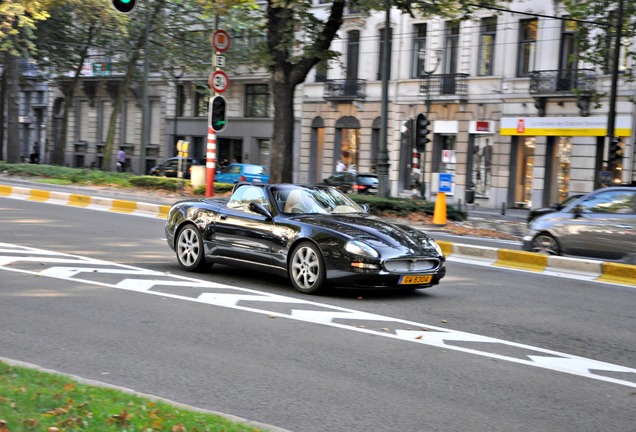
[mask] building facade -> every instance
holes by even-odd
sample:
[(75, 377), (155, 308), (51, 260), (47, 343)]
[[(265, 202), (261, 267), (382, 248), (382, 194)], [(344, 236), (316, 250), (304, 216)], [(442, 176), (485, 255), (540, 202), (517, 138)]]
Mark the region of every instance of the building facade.
[[(385, 12), (362, 14), (349, 9), (332, 49), (341, 53), (341, 58), (316, 68), (296, 91), (295, 116), (294, 181), (315, 184), (332, 174), (339, 159), (358, 172), (375, 172), (385, 142), (389, 160), (389, 189), (391, 196), (412, 196), (415, 183), (425, 184), (415, 192), (435, 200), (439, 173), (452, 174), (453, 187), (446, 200), (451, 203), (473, 201), (474, 205), (491, 208), (536, 207), (559, 201), (571, 193), (587, 192), (611, 182), (633, 183), (636, 179), (634, 164), (634, 128), (636, 87), (618, 76), (615, 135), (620, 138), (623, 156), (619, 162), (609, 161), (606, 139), (612, 74), (599, 68), (573, 61), (576, 50), (572, 22), (562, 19), (565, 13), (548, 0), (535, 0), (510, 3), (510, 10), (524, 9), (522, 14), (481, 9), (471, 21), (426, 20), (391, 10), (388, 49), (391, 55), (388, 87), (386, 140), (382, 135)], [(125, 148), (133, 172), (140, 173), (176, 154), (176, 140), (190, 140), (190, 156), (205, 158), (208, 102), (207, 77), (185, 75), (169, 78), (151, 72), (148, 78), (148, 106), (145, 110), (140, 84), (130, 88), (117, 127), (115, 146)], [(268, 165), (273, 122), (268, 76), (245, 67), (226, 65), (231, 86), (222, 94), (228, 99), (228, 126), (218, 134), (217, 159)], [(74, 97), (66, 145), (66, 165), (78, 167), (100, 166), (117, 78), (89, 64)], [(49, 100), (50, 115), (46, 138), (32, 138), (42, 143), (44, 161), (48, 160), (58, 136), (63, 94), (54, 90)], [(424, 113), (430, 121), (430, 141), (423, 152), (415, 152), (411, 120)], [(326, 14), (331, 3), (315, 0), (315, 14)], [(145, 111), (149, 125), (147, 144), (141, 144)]]

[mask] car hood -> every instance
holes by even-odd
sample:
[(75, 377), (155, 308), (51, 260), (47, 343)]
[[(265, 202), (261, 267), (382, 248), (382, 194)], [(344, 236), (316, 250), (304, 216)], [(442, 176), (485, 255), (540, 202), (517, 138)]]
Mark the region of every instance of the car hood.
[(306, 215), (296, 217), (299, 221), (336, 232), (345, 237), (352, 239), (362, 240), (378, 249), (388, 247), (399, 250), (406, 255), (426, 255), (437, 254), (435, 249), (432, 245), (433, 240), (427, 235), (421, 231), (404, 226), (391, 223), (372, 215), (362, 214), (348, 214), (346, 215)]

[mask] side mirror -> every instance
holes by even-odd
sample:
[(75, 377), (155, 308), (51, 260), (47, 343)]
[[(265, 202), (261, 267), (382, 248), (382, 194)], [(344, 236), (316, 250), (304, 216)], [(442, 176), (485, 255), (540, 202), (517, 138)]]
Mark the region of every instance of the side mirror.
[(367, 212), (368, 214), (369, 208), (368, 204), (360, 204), (360, 206), (366, 214)]
[(271, 220), (272, 216), (272, 215), (270, 211), (263, 204), (254, 202), (250, 202), (249, 205), (249, 209), (254, 212), (258, 214), (262, 215)]
[(577, 218), (582, 216), (583, 214), (583, 207), (580, 205), (576, 205), (573, 209), (574, 218)]

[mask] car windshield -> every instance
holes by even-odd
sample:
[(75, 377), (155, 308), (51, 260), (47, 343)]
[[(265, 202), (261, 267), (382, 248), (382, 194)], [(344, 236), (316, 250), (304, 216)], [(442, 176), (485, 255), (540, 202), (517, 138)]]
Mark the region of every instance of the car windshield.
[(345, 195), (340, 192), (336, 189), (331, 187), (302, 187), (290, 185), (275, 186), (271, 190), (278, 207), (279, 211), (288, 214), (341, 214), (364, 213), (365, 210)]

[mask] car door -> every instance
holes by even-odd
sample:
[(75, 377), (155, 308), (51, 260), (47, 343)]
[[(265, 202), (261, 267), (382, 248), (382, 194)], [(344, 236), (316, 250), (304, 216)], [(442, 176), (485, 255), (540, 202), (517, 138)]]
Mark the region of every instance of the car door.
[(565, 223), (566, 229), (565, 234), (562, 239), (562, 246), (571, 254), (611, 259), (620, 259), (631, 253), (636, 253), (636, 190), (622, 189), (600, 191), (592, 195), (587, 199), (579, 203), (571, 219)]
[(215, 238), (220, 256), (228, 260), (252, 262), (262, 264), (271, 265), (272, 237), (273, 223), (271, 219), (250, 210), (248, 205), (252, 202), (263, 204), (267, 208), (271, 208), (262, 188), (248, 185), (238, 187), (228, 201), (227, 205), (219, 211), (216, 226)]

